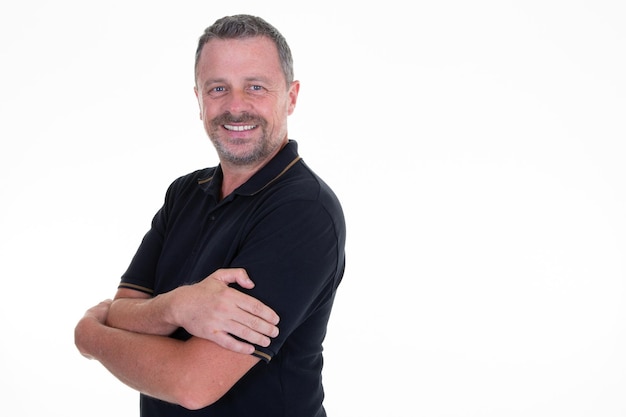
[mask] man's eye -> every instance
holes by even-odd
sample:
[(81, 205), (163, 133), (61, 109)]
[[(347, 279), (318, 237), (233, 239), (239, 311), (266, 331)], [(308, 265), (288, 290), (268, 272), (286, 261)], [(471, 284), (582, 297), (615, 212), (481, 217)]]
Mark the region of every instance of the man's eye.
[(250, 88), (254, 91), (260, 91), (264, 88), (262, 86), (256, 85), (252, 85)]
[(207, 88), (206, 93), (207, 96), (214, 97), (219, 97), (226, 93), (226, 87), (222, 86), (216, 86), (218, 87), (213, 87)]

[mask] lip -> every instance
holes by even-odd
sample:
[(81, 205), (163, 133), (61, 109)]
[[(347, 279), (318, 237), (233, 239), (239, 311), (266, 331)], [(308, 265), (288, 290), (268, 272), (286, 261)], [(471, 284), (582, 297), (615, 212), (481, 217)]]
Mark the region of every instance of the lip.
[(254, 130), (259, 126), (257, 125), (243, 125), (229, 124), (225, 124), (221, 126), (226, 130), (230, 132), (235, 132), (239, 133), (244, 132), (248, 132)]

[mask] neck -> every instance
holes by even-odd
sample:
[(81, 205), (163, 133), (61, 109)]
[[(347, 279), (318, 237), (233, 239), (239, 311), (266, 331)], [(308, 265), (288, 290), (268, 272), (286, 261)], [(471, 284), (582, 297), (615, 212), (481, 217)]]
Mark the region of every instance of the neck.
[(281, 149), (286, 145), (287, 141), (286, 141), (269, 156), (263, 160), (253, 165), (236, 165), (223, 160), (220, 161), (223, 174), (221, 193), (221, 197), (222, 199), (232, 193), (237, 188), (247, 181), (265, 165), (278, 154)]
[(222, 164), (223, 177), (222, 181), (221, 194), (222, 199), (230, 194), (237, 188), (243, 184), (255, 174), (260, 168), (260, 166), (253, 170), (247, 169), (230, 169), (223, 165)]

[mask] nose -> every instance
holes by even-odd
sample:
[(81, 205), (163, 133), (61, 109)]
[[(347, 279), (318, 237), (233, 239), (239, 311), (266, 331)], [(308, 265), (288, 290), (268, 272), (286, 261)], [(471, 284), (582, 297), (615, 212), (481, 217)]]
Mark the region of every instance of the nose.
[(238, 114), (249, 111), (251, 106), (250, 103), (250, 99), (245, 91), (237, 89), (233, 89), (228, 96), (228, 99), (226, 103), (226, 109), (232, 114)]

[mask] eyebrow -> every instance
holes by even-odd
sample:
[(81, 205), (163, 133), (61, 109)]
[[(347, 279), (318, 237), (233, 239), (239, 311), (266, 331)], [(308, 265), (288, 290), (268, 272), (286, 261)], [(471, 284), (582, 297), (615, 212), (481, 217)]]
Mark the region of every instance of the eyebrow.
[(226, 83), (226, 80), (222, 78), (217, 78), (213, 79), (209, 79), (204, 82), (203, 85), (204, 88), (212, 84), (221, 83)]

